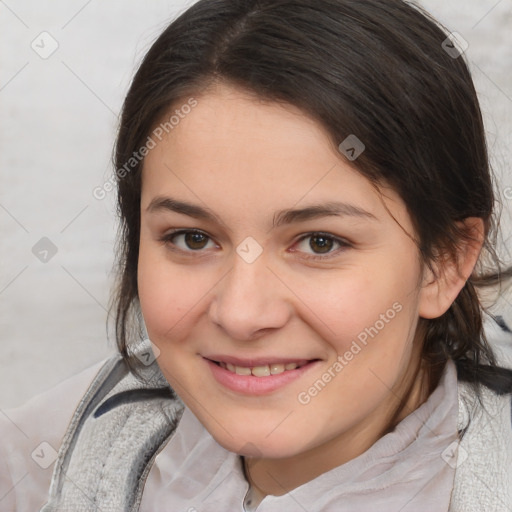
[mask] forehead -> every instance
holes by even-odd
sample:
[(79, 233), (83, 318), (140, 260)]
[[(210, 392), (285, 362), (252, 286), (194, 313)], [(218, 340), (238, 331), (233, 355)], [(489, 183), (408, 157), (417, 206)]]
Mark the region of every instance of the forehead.
[[(275, 211), (277, 206), (287, 207), (310, 202), (347, 201), (376, 215), (386, 212), (382, 199), (370, 182), (352, 166), (333, 144), (323, 127), (294, 106), (262, 101), (246, 92), (227, 86), (218, 86), (195, 98), (198, 104), (186, 114), (181, 115), (179, 121), (146, 156), (143, 168), (143, 203), (148, 204), (153, 196), (167, 192), (195, 202), (199, 199), (213, 208), (226, 209), (230, 206), (258, 212)], [(390, 190), (385, 193), (393, 205), (387, 207), (403, 209), (404, 205), (396, 193)], [(180, 108), (178, 103), (172, 107), (172, 112)]]
[[(326, 152), (330, 153), (331, 161), (339, 156), (329, 142), (328, 135), (321, 126), (293, 105), (266, 101), (246, 91), (229, 86), (216, 84), (197, 98), (197, 106), (181, 119), (165, 138), (170, 150), (180, 150), (180, 156), (199, 159), (205, 157), (201, 150), (208, 149), (210, 153), (208, 157), (214, 156), (217, 161), (239, 159), (241, 172), (245, 168), (257, 168), (261, 172), (264, 166), (258, 163), (263, 162), (267, 167), (270, 161), (284, 162), (300, 160), (307, 156), (308, 161), (321, 161)], [(180, 110), (179, 103), (172, 107)]]

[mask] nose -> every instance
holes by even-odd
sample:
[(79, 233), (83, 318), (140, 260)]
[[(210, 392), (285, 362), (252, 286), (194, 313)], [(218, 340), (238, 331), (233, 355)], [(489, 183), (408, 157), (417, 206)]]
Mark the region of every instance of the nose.
[(290, 319), (292, 312), (292, 304), (289, 291), (273, 270), (269, 268), (266, 260), (262, 255), (254, 262), (248, 263), (235, 253), (233, 267), (217, 285), (209, 309), (209, 318), (232, 339), (241, 340), (254, 340), (271, 331), (283, 327)]

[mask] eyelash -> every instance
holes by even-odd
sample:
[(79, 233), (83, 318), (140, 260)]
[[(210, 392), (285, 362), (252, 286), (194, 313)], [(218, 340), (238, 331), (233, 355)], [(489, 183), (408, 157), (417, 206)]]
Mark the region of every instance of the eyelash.
[[(351, 244), (345, 240), (328, 233), (316, 231), (313, 231), (302, 235), (294, 244), (294, 246), (305, 240), (312, 237), (323, 237), (339, 245), (339, 248), (323, 255), (308, 254), (304, 257), (309, 260), (325, 260), (336, 255), (341, 252), (351, 247)], [(201, 234), (209, 240), (213, 239), (202, 231), (193, 229), (179, 229), (168, 233), (167, 233), (158, 240), (174, 251), (187, 254), (201, 252), (201, 249), (195, 250), (184, 250), (179, 248), (174, 244), (173, 239), (179, 235), (194, 234)]]

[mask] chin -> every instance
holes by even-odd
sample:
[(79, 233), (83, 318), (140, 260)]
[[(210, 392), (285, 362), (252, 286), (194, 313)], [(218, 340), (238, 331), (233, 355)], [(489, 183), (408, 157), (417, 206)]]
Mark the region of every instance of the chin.
[(283, 435), (268, 436), (268, 430), (264, 433), (259, 433), (252, 436), (246, 434), (238, 436), (235, 435), (231, 436), (224, 432), (219, 436), (215, 435), (218, 433), (212, 433), (212, 437), (224, 448), (229, 451), (241, 455), (252, 458), (283, 458), (292, 457), (306, 448), (299, 445), (293, 436)]

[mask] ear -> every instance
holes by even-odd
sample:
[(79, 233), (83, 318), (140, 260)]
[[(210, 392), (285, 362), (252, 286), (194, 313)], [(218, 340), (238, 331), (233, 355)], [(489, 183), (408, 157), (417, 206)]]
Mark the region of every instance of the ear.
[(452, 257), (440, 255), (433, 263), (434, 272), (425, 264), (420, 294), (419, 307), (419, 316), (428, 319), (437, 318), (444, 314), (452, 304), (470, 276), (479, 257), (485, 237), (483, 219), (475, 217), (470, 217), (458, 223), (459, 227), (466, 232), (467, 237), (461, 241), (457, 250), (456, 260)]

